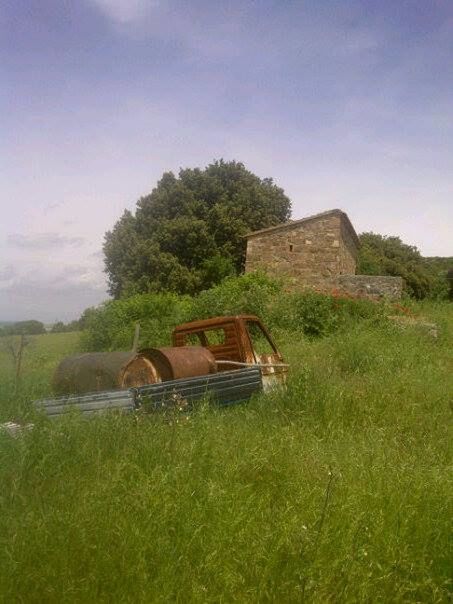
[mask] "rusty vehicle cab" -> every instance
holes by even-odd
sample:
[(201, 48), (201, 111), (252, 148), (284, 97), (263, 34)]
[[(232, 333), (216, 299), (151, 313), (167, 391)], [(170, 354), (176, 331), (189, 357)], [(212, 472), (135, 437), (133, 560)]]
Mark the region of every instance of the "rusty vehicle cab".
[(218, 371), (228, 371), (246, 365), (262, 365), (263, 384), (265, 388), (274, 384), (285, 382), (288, 368), (270, 335), (257, 316), (251, 315), (240, 315), (236, 316), (219, 317), (182, 324), (175, 328), (172, 335), (172, 343), (174, 347), (201, 346), (208, 349), (214, 357), (216, 362)]

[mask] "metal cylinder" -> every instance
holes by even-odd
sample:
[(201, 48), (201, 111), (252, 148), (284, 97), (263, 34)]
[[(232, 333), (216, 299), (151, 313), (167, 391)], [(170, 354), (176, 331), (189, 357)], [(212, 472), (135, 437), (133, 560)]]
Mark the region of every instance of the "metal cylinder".
[(100, 352), (96, 353), (88, 353), (64, 358), (54, 372), (52, 384), (55, 395), (78, 394), (121, 388), (123, 369), (136, 354), (129, 352)]
[(121, 381), (123, 388), (134, 387), (176, 379), (218, 373), (214, 355), (208, 350), (200, 346), (152, 348), (142, 350), (126, 364), (122, 372)]

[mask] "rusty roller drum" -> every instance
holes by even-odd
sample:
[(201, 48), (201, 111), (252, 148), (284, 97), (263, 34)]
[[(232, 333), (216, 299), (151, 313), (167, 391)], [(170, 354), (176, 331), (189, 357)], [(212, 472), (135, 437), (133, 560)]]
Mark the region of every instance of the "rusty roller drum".
[(213, 354), (207, 349), (200, 346), (151, 348), (142, 350), (128, 362), (123, 371), (121, 379), (123, 388), (135, 387), (182, 378), (199, 376), (217, 373), (217, 366)]
[(130, 352), (101, 352), (97, 353), (89, 353), (68, 357), (61, 361), (54, 373), (53, 380), (53, 390), (56, 395), (77, 394), (122, 388), (122, 377), (124, 368), (136, 355)]

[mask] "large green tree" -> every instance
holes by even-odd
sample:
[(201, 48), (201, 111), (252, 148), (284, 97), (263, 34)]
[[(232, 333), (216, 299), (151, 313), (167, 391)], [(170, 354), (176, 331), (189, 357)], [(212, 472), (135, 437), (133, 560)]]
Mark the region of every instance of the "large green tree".
[(103, 250), (110, 292), (115, 298), (125, 294), (149, 291), (173, 291), (181, 293), (194, 293), (214, 284), (227, 275), (240, 272), (244, 266), (245, 252), (245, 234), (250, 231), (275, 225), (290, 219), (291, 209), (290, 200), (271, 178), (261, 179), (249, 171), (240, 162), (219, 160), (203, 169), (182, 169), (177, 177), (171, 172), (164, 174), (153, 191), (138, 201), (135, 214), (126, 210), (112, 230), (106, 233)]

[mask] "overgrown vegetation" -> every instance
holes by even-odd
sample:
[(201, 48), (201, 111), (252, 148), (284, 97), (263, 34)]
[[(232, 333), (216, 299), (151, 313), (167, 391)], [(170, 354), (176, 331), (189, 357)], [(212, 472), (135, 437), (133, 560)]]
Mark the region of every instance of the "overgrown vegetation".
[(98, 309), (90, 311), (82, 344), (86, 350), (104, 350), (127, 349), (131, 347), (136, 321), (140, 322), (141, 329), (140, 346), (156, 346), (169, 345), (171, 332), (177, 324), (199, 318), (207, 318), (221, 315), (252, 314), (259, 315), (272, 330), (291, 330), (310, 337), (325, 335), (334, 331), (350, 320), (378, 318), (392, 312), (399, 312), (396, 308), (385, 303), (377, 304), (373, 301), (328, 296), (314, 292), (289, 292), (285, 290), (285, 282), (272, 279), (264, 274), (254, 273), (226, 279), (220, 284), (193, 297), (167, 293), (140, 294), (115, 301), (108, 301)]
[[(291, 202), (282, 189), (276, 186), (271, 178), (261, 179), (248, 171), (241, 162), (219, 160), (202, 169), (181, 169), (177, 177), (171, 172), (164, 174), (152, 192), (138, 200), (135, 212), (125, 211), (112, 230), (106, 233), (103, 249), (110, 294), (115, 298), (150, 292), (169, 292), (192, 295), (219, 283), (228, 276), (240, 274), (244, 267), (246, 244), (245, 233), (288, 221), (291, 216)], [(360, 244), (357, 273), (362, 274), (400, 276), (404, 279), (406, 293), (418, 299), (427, 298), (446, 299), (453, 288), (453, 281), (448, 271), (453, 268), (453, 258), (423, 258), (416, 247), (405, 243), (398, 237), (363, 232), (359, 237)]]
[(453, 286), (453, 278), (448, 272), (453, 266), (453, 258), (442, 258), (438, 257), (424, 258), (416, 247), (403, 243), (399, 237), (391, 236), (384, 236), (373, 233), (362, 233), (359, 238), (360, 244), (358, 270), (358, 274), (401, 276), (404, 280), (404, 286), (407, 293), (418, 299), (426, 298), (447, 299), (450, 291)]
[[(159, 415), (134, 417), (114, 415), (83, 420), (74, 415), (52, 423), (32, 415), (27, 401), (48, 393), (50, 371), (60, 357), (78, 348), (77, 334), (50, 334), (33, 338), (24, 368), (26, 372), (20, 399), (11, 396), (8, 360), (0, 355), (0, 394), (2, 419), (34, 420), (36, 428), (15, 439), (0, 431), (0, 599), (5, 602), (220, 602), (449, 602), (451, 594), (451, 476), (452, 446), (450, 397), (453, 385), (451, 373), (452, 309), (447, 303), (411, 302), (410, 312), (436, 322), (440, 333), (435, 339), (416, 325), (403, 328), (385, 319), (388, 311), (377, 305), (312, 296), (293, 306), (291, 296), (281, 300), (287, 311), (275, 335), (292, 369), (287, 391), (254, 398), (249, 404), (222, 410), (203, 405), (187, 419), (182, 416), (171, 422)], [(282, 297), (274, 284), (257, 279), (232, 281), (230, 298), (225, 286), (197, 297), (197, 312), (263, 312), (276, 325), (274, 302)], [(195, 307), (183, 299), (169, 297), (158, 309), (155, 297), (148, 300), (155, 320), (174, 321), (179, 312), (189, 318)], [(312, 326), (313, 307), (320, 312), (323, 338), (293, 328), (302, 316)], [(122, 326), (121, 313), (145, 302), (139, 298), (108, 307)]]

